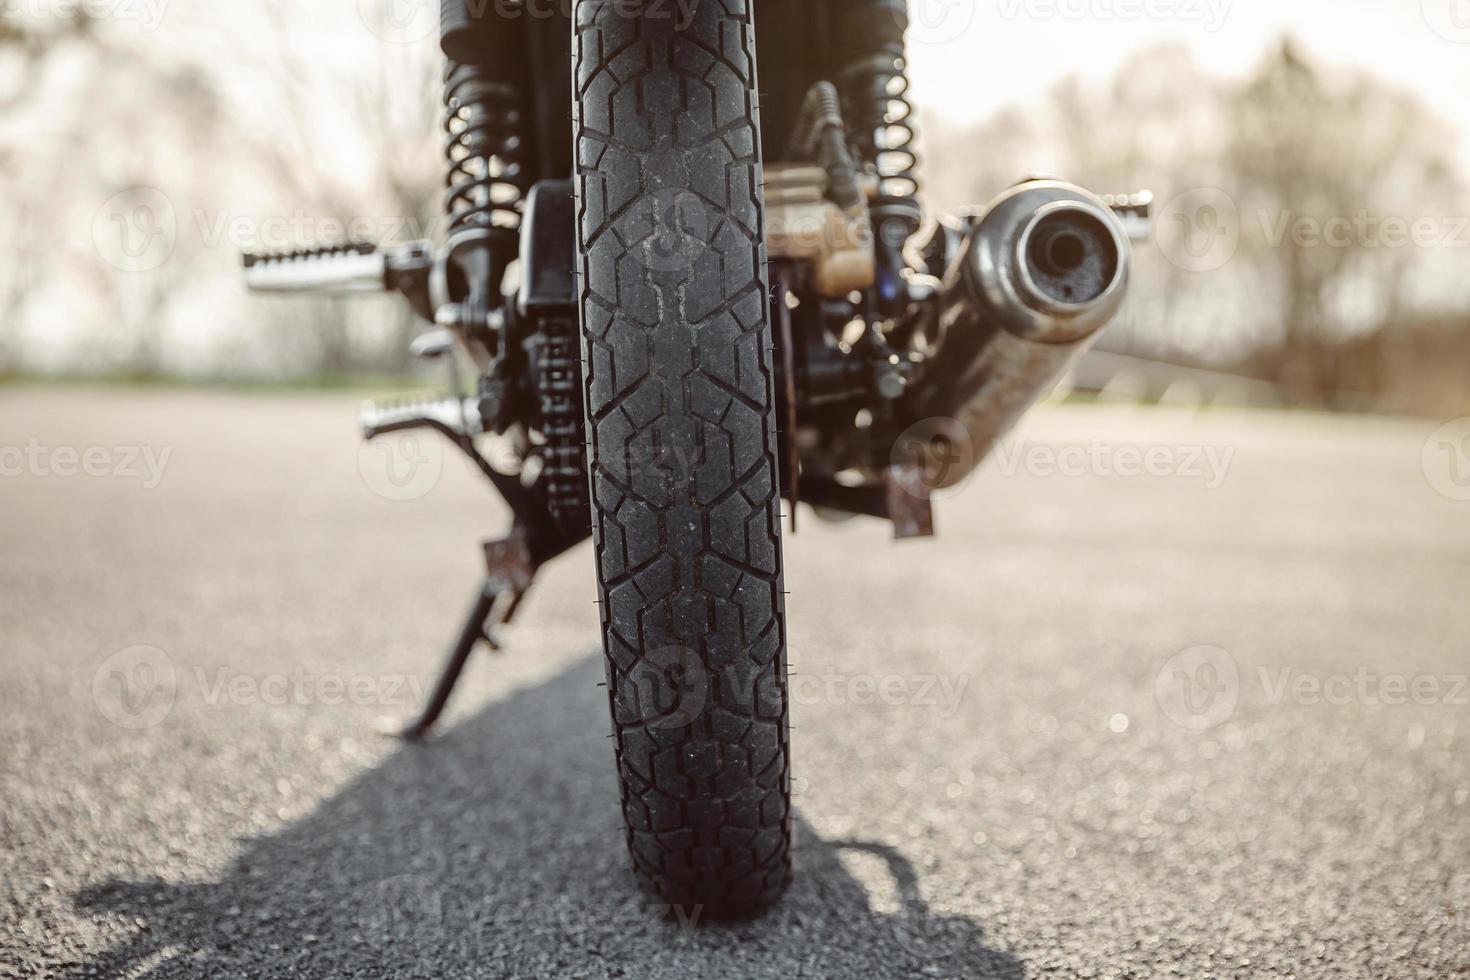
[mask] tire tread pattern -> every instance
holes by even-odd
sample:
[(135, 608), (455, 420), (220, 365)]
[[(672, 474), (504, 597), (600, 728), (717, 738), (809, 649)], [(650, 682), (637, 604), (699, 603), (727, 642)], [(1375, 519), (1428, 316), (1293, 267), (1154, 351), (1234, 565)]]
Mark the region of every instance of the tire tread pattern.
[[(664, 901), (734, 912), (760, 909), (778, 898), (791, 877), (788, 703), (772, 340), (767, 281), (751, 0), (699, 0), (688, 23), (677, 23), (677, 3), (649, 4), (667, 15), (630, 17), (628, 0), (578, 0), (574, 43), (575, 129), (579, 279), (595, 541), (610, 699), (629, 851), (639, 879)], [(678, 706), (664, 713), (656, 695), (677, 689)]]

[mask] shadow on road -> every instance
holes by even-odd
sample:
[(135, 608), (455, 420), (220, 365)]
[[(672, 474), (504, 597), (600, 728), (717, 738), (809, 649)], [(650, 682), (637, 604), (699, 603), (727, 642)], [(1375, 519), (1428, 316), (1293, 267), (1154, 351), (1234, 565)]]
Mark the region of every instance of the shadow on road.
[[(626, 867), (606, 718), (600, 656), (483, 710), (430, 745), (405, 746), (283, 832), (249, 841), (221, 881), (204, 883), (111, 882), (77, 896), (82, 909), (138, 919), (134, 939), (81, 966), (72, 976), (629, 976), (883, 976), (916, 974), (1019, 979), (1025, 974), (1017, 959), (985, 946), (981, 928), (968, 919), (930, 913), (914, 870), (897, 851), (877, 843), (824, 841), (798, 820), (797, 882), (777, 910), (758, 920), (733, 924), (698, 923), (698, 910), (657, 909), (640, 896)], [(838, 858), (844, 850), (876, 855), (887, 867), (899, 898), (880, 913)]]

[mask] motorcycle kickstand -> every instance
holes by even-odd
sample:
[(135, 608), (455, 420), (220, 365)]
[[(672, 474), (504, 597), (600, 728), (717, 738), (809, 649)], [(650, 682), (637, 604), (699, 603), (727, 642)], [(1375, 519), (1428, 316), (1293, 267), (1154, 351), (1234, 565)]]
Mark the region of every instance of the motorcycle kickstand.
[[(523, 533), (518, 530), (504, 540), (486, 542), (484, 546), (487, 566), (487, 576), (476, 597), (459, 636), (442, 670), (429, 701), (415, 721), (394, 733), (406, 741), (420, 741), (426, 738), (442, 714), (469, 658), (478, 642), (484, 641), (491, 651), (500, 651), (500, 646), (492, 633), (492, 618), (498, 624), (508, 623), (520, 604), (533, 579), (536, 570)], [(507, 597), (500, 614), (495, 616), (497, 603), (502, 596)]]

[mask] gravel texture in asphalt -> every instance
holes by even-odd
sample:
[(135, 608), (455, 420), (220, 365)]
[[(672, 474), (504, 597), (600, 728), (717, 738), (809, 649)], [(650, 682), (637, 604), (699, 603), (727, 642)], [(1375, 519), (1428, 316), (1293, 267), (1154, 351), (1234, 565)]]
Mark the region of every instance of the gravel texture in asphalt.
[(357, 445), (350, 397), (1, 388), (0, 403), (0, 975), (76, 977), (496, 976), (535, 977), (1450, 977), (1470, 975), (1470, 524), (1470, 446), (1433, 436), (1437, 423), (1322, 416), (1093, 407), (1046, 408), (956, 496), (940, 503), (938, 541), (894, 544), (880, 524), (804, 521), (788, 544), (798, 870), (793, 890), (768, 917), (741, 923), (690, 922), (694, 909), (663, 916), (636, 893), (623, 853), (588, 547), (548, 568), (496, 656), (477, 654), (438, 741), (410, 747), (374, 734), (380, 717), (406, 715), (431, 678), (476, 585), (478, 540), (500, 530), (506, 515), (465, 463), (426, 437), (389, 455)]

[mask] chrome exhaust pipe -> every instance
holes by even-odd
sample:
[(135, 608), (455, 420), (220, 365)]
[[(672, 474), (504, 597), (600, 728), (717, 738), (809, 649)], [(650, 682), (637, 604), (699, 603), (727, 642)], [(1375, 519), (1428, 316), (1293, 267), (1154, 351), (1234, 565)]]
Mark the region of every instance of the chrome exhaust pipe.
[(969, 452), (952, 453), (950, 446), (935, 449), (973, 464), (960, 472), (949, 466), (944, 482), (954, 486), (982, 461), (1034, 403), (1050, 392), (1120, 309), (1126, 295), (1131, 268), (1131, 250), (1122, 222), (1102, 200), (1077, 186), (1054, 180), (1031, 180), (1014, 186), (994, 201), (975, 225), (941, 288), (922, 395), (910, 406), (910, 417), (926, 421), (936, 440), (968, 443)]

